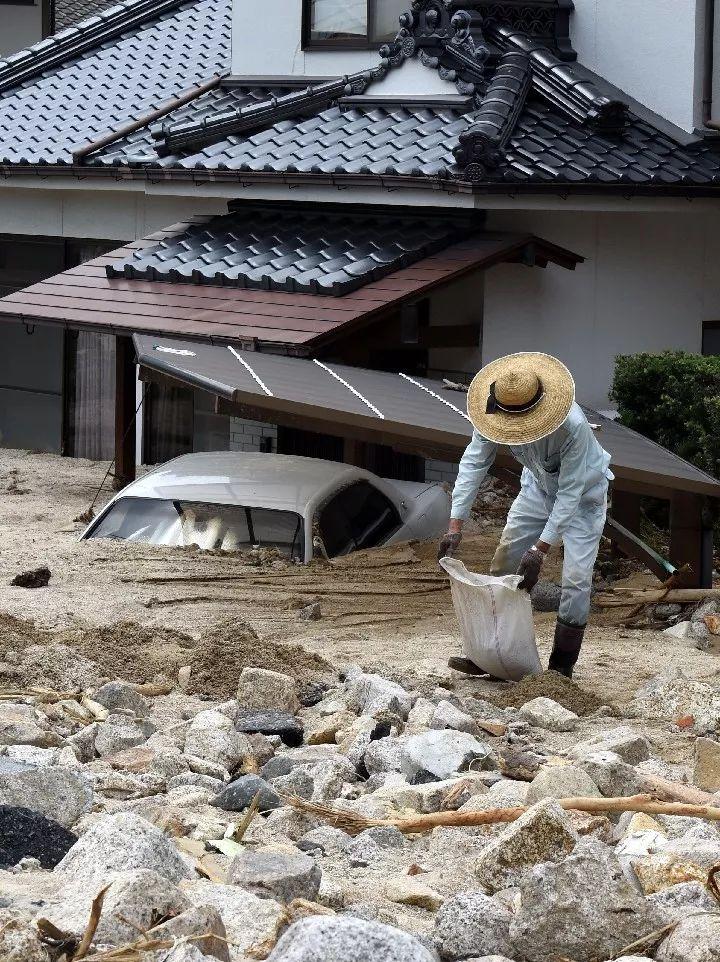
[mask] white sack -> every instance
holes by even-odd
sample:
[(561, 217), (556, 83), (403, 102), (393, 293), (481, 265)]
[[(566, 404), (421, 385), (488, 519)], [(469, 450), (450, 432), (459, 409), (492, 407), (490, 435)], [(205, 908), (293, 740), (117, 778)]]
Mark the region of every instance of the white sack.
[(522, 579), (518, 574), (499, 577), (470, 572), (459, 559), (444, 557), (439, 562), (450, 577), (452, 598), (462, 635), (464, 656), (487, 673), (508, 680), (516, 681), (527, 675), (540, 674), (542, 670), (536, 643), (530, 598), (528, 593), (517, 588)]

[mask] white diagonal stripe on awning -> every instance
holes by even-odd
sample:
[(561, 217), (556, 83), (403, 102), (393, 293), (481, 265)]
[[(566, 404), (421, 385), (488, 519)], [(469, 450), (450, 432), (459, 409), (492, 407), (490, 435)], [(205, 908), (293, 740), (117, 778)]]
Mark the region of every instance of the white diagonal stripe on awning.
[(380, 418), (384, 420), (385, 418), (384, 414), (374, 405), (351, 385), (338, 374), (326, 365), (314, 358), (314, 363), (323, 369), (338, 381), (360, 400), (367, 405), (370, 410)]
[(434, 398), (440, 401), (467, 420), (471, 421), (468, 415), (453, 404), (433, 391), (402, 372), (399, 372), (399, 376), (403, 378), (422, 390)]
[(267, 387), (263, 381), (252, 368), (248, 362), (239, 355), (239, 354), (232, 346), (228, 345), (228, 349), (244, 367), (263, 390), (267, 396), (271, 397), (275, 396)]

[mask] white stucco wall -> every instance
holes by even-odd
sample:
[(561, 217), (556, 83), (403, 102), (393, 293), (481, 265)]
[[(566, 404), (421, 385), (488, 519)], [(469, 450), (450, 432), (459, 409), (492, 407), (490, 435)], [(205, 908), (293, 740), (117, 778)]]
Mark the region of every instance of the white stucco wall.
[(720, 276), (716, 269), (720, 248), (720, 231), (713, 213), (683, 214), (535, 213), (491, 212), (488, 226), (497, 229), (528, 230), (585, 256), (587, 260), (572, 272), (550, 264), (545, 270), (517, 265), (501, 265), (485, 273), (483, 361), (514, 351), (537, 350), (553, 353), (567, 363), (577, 379), (579, 399), (603, 410), (608, 407), (607, 393), (612, 379), (615, 354), (672, 349), (700, 352), (702, 321), (720, 318)]
[(687, 131), (691, 131), (701, 120), (701, 81), (703, 52), (704, 0), (575, 0), (575, 10), (571, 22), (571, 34), (580, 62), (609, 80), (648, 107)]
[(28, 47), (42, 39), (42, 0), (35, 0), (34, 5), (4, 4), (0, 5), (0, 58)]

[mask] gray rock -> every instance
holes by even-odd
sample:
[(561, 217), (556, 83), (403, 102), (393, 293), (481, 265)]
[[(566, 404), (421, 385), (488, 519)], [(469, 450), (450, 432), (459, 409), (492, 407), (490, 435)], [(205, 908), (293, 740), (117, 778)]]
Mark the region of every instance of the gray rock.
[(509, 934), (512, 917), (511, 912), (496, 900), (482, 892), (464, 892), (447, 899), (436, 915), (435, 936), (442, 960), (464, 960), (474, 956), (492, 955), (513, 956), (513, 945)]
[(226, 962), (231, 961), (226, 929), (219, 911), (213, 906), (202, 906), (189, 908), (153, 929), (153, 938), (161, 940), (178, 940), (190, 938), (192, 942), (188, 943), (198, 949), (202, 957), (210, 957)]
[(364, 753), (364, 764), (367, 771), (370, 775), (392, 772), (397, 772), (401, 771), (403, 745), (406, 740), (392, 737), (388, 737), (370, 741)]
[(561, 585), (553, 582), (545, 581), (541, 581), (531, 590), (531, 602), (534, 610), (540, 612), (555, 612), (559, 610), (561, 595)]
[(0, 958), (5, 962), (50, 962), (51, 956), (46, 946), (39, 940), (37, 930), (30, 918), (21, 916), (14, 912), (0, 910)]
[(255, 774), (247, 774), (237, 779), (224, 787), (216, 797), (211, 800), (210, 804), (227, 811), (242, 811), (252, 804), (254, 797), (259, 796), (258, 800), (260, 811), (267, 811), (277, 808), (282, 804), (279, 796), (272, 786), (259, 776)]
[(362, 868), (370, 865), (383, 859), (383, 850), (374, 839), (365, 832), (352, 840), (345, 849), (345, 853), (351, 866), (355, 868)]
[(380, 713), (388, 712), (399, 715), (403, 719), (407, 718), (412, 706), (412, 698), (403, 687), (376, 674), (357, 673), (347, 683), (347, 690), (346, 695), (348, 707), (358, 714), (376, 716)]
[(531, 805), (545, 798), (601, 797), (602, 793), (589, 774), (581, 768), (571, 765), (545, 765), (538, 773), (530, 784), (527, 796), (527, 804)]
[(111, 681), (102, 686), (94, 693), (93, 698), (111, 712), (119, 710), (129, 711), (139, 717), (146, 717), (150, 711), (148, 703), (144, 697), (130, 684), (122, 681)]
[(720, 611), (720, 605), (716, 599), (710, 598), (699, 604), (691, 615), (691, 622), (696, 623), (701, 623), (706, 616), (716, 614)]
[(75, 754), (79, 762), (84, 764), (92, 761), (95, 757), (95, 747), (94, 745), (98, 727), (97, 723), (93, 722), (92, 724), (86, 726), (76, 733), (67, 738), (66, 742), (71, 748)]
[(216, 794), (222, 790), (224, 784), (222, 780), (214, 777), (189, 771), (174, 776), (167, 781), (167, 791), (170, 792), (177, 788), (193, 786), (203, 788), (212, 793)]
[(271, 758), (261, 767), (260, 774), (265, 780), (271, 782), (276, 778), (285, 776), (298, 767), (304, 767), (308, 768), (320, 762), (341, 757), (337, 746), (331, 745), (318, 745), (316, 746), (305, 746), (286, 751)]
[(236, 731), (232, 720), (224, 714), (216, 710), (208, 710), (197, 713), (192, 719), (185, 738), (184, 752), (186, 756), (196, 757), (230, 771), (234, 769), (243, 758), (252, 755), (251, 748), (246, 736)]
[(87, 778), (74, 769), (57, 766), (33, 768), (18, 772), (0, 772), (0, 805), (25, 807), (41, 814), (67, 828), (71, 827), (85, 813), (90, 810), (93, 800), (93, 790)]
[(272, 898), (287, 904), (297, 897), (313, 901), (318, 894), (322, 873), (320, 868), (312, 858), (294, 848), (285, 850), (266, 848), (260, 848), (253, 850), (245, 849), (232, 860), (228, 870), (228, 881), (252, 892), (259, 897)]
[(312, 801), (318, 803), (333, 802), (339, 795), (344, 784), (356, 782), (358, 777), (354, 767), (342, 754), (317, 763), (310, 768), (308, 773), (311, 777), (313, 782)]
[(635, 765), (650, 758), (650, 746), (646, 738), (641, 734), (627, 727), (620, 727), (606, 732), (602, 732), (575, 745), (569, 753), (570, 757), (580, 759), (599, 752), (613, 752), (628, 764)]
[(286, 775), (273, 779), (272, 784), (277, 793), (285, 795), (289, 794), (310, 800), (312, 798), (314, 790), (314, 782), (309, 770), (299, 766)]
[(419, 940), (400, 930), (380, 923), (347, 916), (315, 916), (295, 923), (282, 936), (268, 958), (268, 962), (370, 962), (434, 962), (434, 956)]
[(143, 818), (130, 812), (103, 816), (94, 823), (68, 852), (53, 871), (64, 876), (87, 879), (88, 883), (95, 878), (104, 879), (109, 872), (127, 871), (134, 869), (149, 869), (175, 883), (194, 874), (171, 840), (155, 826)]
[(14, 745), (18, 744), (35, 745), (42, 747), (51, 747), (59, 744), (59, 739), (47, 727), (41, 726), (36, 717), (34, 708), (29, 705), (17, 704), (10, 702), (0, 702), (0, 745)]
[(664, 603), (653, 606), (653, 615), (656, 620), (662, 621), (666, 621), (682, 612), (682, 605), (671, 603)]
[(300, 707), (297, 694), (297, 686), (294, 678), (286, 674), (259, 668), (244, 668), (241, 674), (238, 685), (237, 699), (242, 709), (280, 709), (294, 714)]
[(309, 831), (298, 840), (297, 847), (302, 851), (310, 853), (318, 853), (325, 855), (344, 851), (352, 841), (351, 836), (339, 829), (326, 825)]
[(490, 787), (486, 793), (474, 795), (459, 808), (460, 812), (479, 811), (485, 811), (500, 808), (523, 806), (527, 805), (530, 783), (508, 779), (502, 779)]
[(101, 888), (110, 883), (103, 901), (103, 908), (96, 935), (96, 942), (112, 945), (121, 945), (135, 940), (139, 932), (150, 928), (156, 918), (179, 913), (190, 907), (189, 901), (173, 883), (156, 872), (146, 869), (134, 869), (115, 873), (102, 880), (95, 876), (91, 882), (79, 876), (72, 878), (61, 894), (61, 901), (49, 914), (50, 921), (62, 930), (78, 934), (83, 932), (87, 924), (93, 899)]
[(720, 689), (706, 683), (689, 679), (678, 668), (673, 668), (653, 678), (637, 692), (632, 701), (632, 709), (638, 715), (649, 718), (672, 722), (684, 716), (692, 716), (699, 731), (715, 731), (720, 720)]
[(697, 912), (717, 912), (719, 906), (704, 884), (696, 881), (678, 883), (648, 896), (647, 900), (657, 906), (667, 914), (670, 921), (680, 921), (688, 916)]
[(578, 840), (578, 835), (572, 827), (567, 815), (554, 799), (546, 799), (537, 803), (495, 837), (483, 851), (475, 866), (475, 873), (484, 887), (492, 893), (505, 888), (517, 886), (527, 871), (539, 862), (559, 862), (571, 852)]
[(149, 962), (206, 962), (207, 957), (196, 944), (180, 942), (168, 950), (162, 950), (145, 956)]
[(537, 697), (523, 704), (519, 710), (520, 716), (532, 726), (555, 732), (564, 732), (571, 731), (577, 726), (578, 716), (550, 698), (542, 697)]
[(625, 878), (620, 864), (611, 849), (594, 839), (580, 839), (573, 853), (561, 862), (538, 865), (527, 873), (520, 884), (521, 903), (510, 928), (515, 953), (529, 962), (551, 962), (558, 956), (565, 956), (579, 962), (610, 958), (624, 947), (666, 924), (667, 918), (664, 912), (641, 896)]
[(592, 779), (604, 797), (627, 797), (641, 793), (644, 789), (643, 782), (634, 767), (625, 763), (616, 753), (608, 751), (594, 753), (586, 756), (579, 761), (579, 765), (583, 768)]
[(435, 730), (449, 729), (466, 732), (472, 735), (479, 735), (481, 730), (474, 719), (447, 700), (442, 700), (436, 707), (430, 719), (428, 727)]
[(273, 942), (279, 925), (283, 924), (284, 907), (272, 899), (258, 897), (252, 893), (238, 886), (214, 882), (203, 879), (197, 879), (183, 885), (183, 890), (193, 905), (200, 907), (212, 907), (220, 913), (227, 933), (227, 938), (232, 944), (234, 962), (239, 962), (245, 959), (247, 950), (268, 941)]
[(676, 929), (663, 941), (655, 955), (657, 962), (713, 962), (720, 958), (720, 914), (692, 916), (680, 922)]
[(94, 743), (95, 750), (100, 757), (114, 754), (118, 752), (144, 744), (152, 733), (140, 726), (125, 723), (117, 724), (108, 720), (97, 725)]
[(246, 734), (262, 734), (266, 736), (277, 735), (290, 747), (297, 747), (303, 744), (304, 731), (303, 726), (294, 715), (287, 711), (274, 709), (252, 710), (243, 709), (238, 713), (235, 723), (236, 730)]
[(410, 736), (403, 745), (401, 757), (401, 771), (411, 784), (447, 779), (457, 772), (468, 770), (471, 764), (478, 769), (482, 767), (496, 767), (491, 749), (468, 733), (445, 730), (432, 731)]

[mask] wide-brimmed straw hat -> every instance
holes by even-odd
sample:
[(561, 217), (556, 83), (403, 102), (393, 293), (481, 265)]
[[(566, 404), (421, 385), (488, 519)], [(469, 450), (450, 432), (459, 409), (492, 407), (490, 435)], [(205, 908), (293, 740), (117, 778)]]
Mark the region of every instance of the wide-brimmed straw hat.
[(573, 377), (565, 365), (554, 357), (540, 352), (523, 352), (502, 357), (484, 366), (475, 377), (469, 387), (467, 405), (468, 415), (474, 426), (484, 438), (497, 443), (510, 445), (525, 444), (540, 440), (555, 431), (565, 420), (574, 401), (575, 389)]

